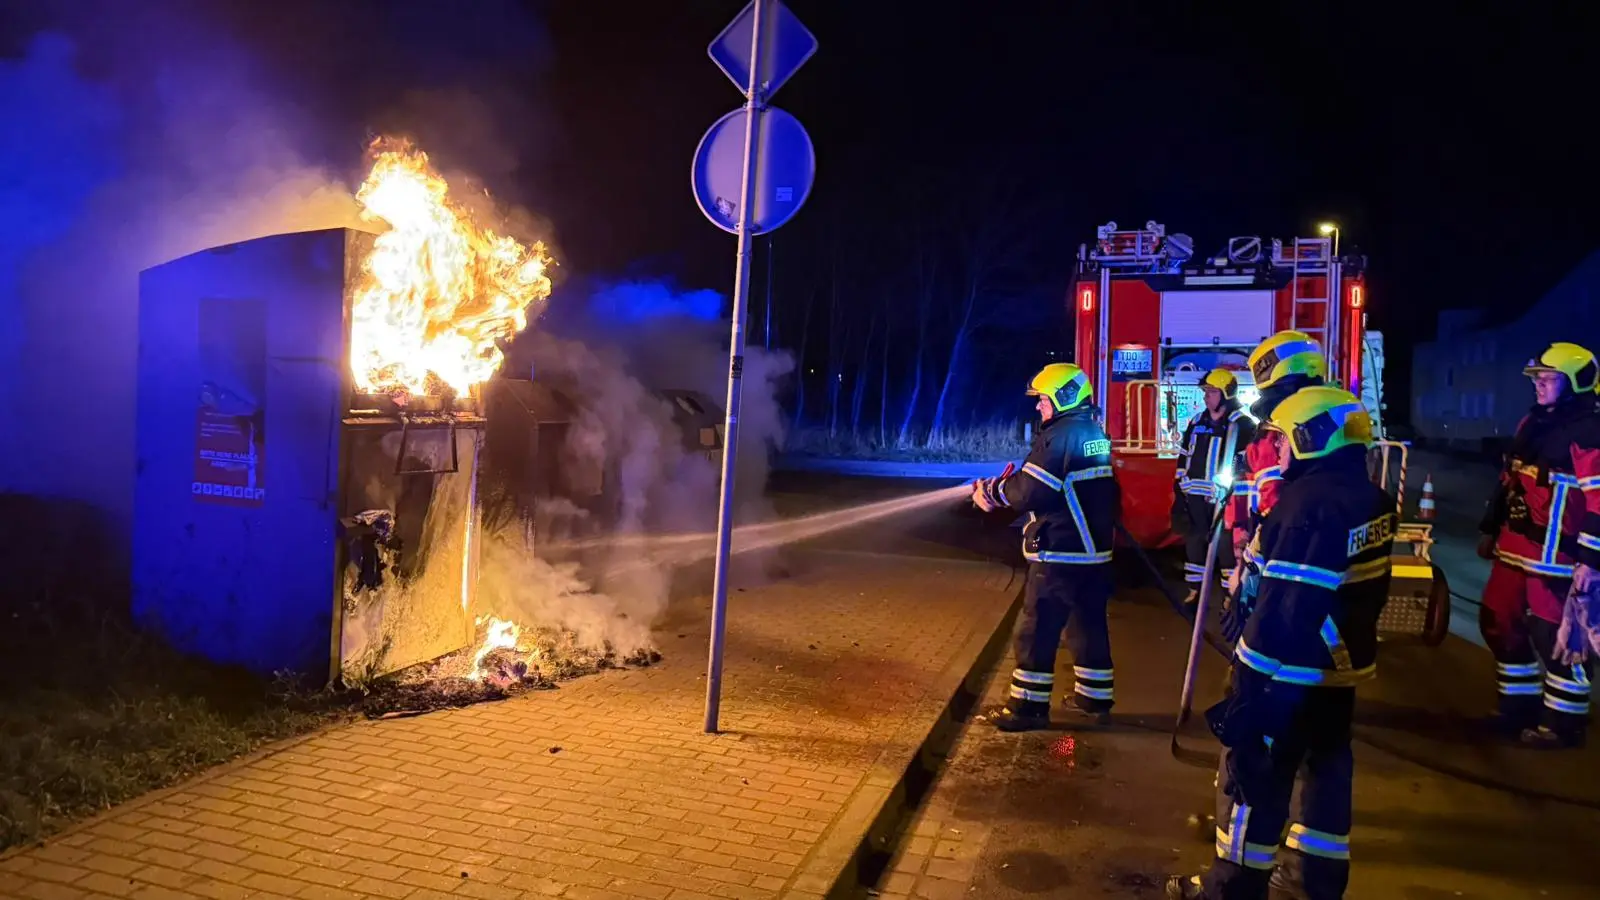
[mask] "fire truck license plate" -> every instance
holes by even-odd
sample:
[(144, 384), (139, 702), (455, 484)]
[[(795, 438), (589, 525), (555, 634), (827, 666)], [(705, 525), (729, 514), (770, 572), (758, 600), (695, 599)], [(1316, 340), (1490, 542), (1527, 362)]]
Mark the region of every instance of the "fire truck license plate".
[(1153, 351), (1149, 349), (1135, 348), (1128, 349), (1117, 349), (1113, 351), (1112, 368), (1113, 374), (1124, 375), (1138, 375), (1150, 373)]

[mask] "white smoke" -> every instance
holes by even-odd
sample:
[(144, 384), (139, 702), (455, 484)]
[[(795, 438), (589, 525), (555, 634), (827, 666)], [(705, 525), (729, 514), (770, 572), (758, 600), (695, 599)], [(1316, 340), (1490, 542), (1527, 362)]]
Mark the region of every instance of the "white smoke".
[[(699, 434), (684, 432), (662, 390), (693, 390), (716, 405), (706, 415), (720, 428), (727, 373), (726, 323), (719, 318), (720, 296), (711, 291), (680, 292), (663, 282), (629, 282), (604, 286), (585, 297), (575, 291), (557, 292), (550, 321), (538, 323), (515, 344), (507, 364), (562, 392), (577, 408), (561, 452), (563, 468), (603, 471), (612, 482), (610, 520), (601, 524), (607, 537), (625, 540), (589, 543), (578, 564), (538, 557), (568, 536), (593, 535), (570, 503), (545, 508), (539, 520), (542, 539), (529, 548), (515, 537), (515, 525), (486, 539), (482, 593), (496, 617), (568, 628), (627, 653), (649, 642), (649, 628), (665, 611), (681, 572), (669, 565), (644, 565), (626, 537), (708, 531), (716, 525), (721, 464), (695, 446)], [(794, 364), (788, 355), (749, 348), (745, 357), (740, 439), (735, 482), (736, 522), (769, 518), (771, 510), (764, 493), (771, 453), (783, 439), (777, 389)], [(747, 581), (759, 576), (760, 557), (744, 558), (738, 573)], [(619, 297), (644, 298), (648, 303), (618, 304)]]

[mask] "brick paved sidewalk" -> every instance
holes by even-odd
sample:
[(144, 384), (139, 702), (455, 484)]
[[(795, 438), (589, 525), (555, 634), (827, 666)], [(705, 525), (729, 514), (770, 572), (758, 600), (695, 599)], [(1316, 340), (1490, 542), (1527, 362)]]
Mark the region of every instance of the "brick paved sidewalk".
[(8, 898), (397, 898), (740, 898), (821, 896), (854, 851), (873, 813), (1016, 596), (1005, 569), (986, 563), (818, 552), (788, 580), (732, 595), (721, 736), (701, 734), (706, 604), (675, 612), (660, 635), (665, 661), (650, 669), (606, 673), (502, 703), (336, 729), (118, 808), (40, 847), (0, 858), (0, 896)]

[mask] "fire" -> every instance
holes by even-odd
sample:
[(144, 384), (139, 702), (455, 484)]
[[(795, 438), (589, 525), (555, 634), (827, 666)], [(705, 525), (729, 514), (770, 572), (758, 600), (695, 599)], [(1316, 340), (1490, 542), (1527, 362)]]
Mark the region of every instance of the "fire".
[(484, 641), (477, 650), (473, 662), (473, 668), (469, 678), (475, 681), (483, 679), (482, 662), (493, 651), (499, 649), (517, 649), (522, 632), (521, 626), (509, 621), (489, 616), (478, 618), (477, 625), (488, 624)]
[(526, 329), (531, 310), (548, 298), (552, 287), (546, 270), (552, 263), (542, 242), (526, 246), (515, 239), (478, 226), (460, 206), (450, 200), (448, 183), (433, 169), (426, 154), (403, 142), (381, 139), (372, 146), (373, 166), (357, 195), (364, 218), (384, 222), (390, 227), (376, 238), (353, 301), (351, 356), (356, 385), (363, 392), (434, 396), (447, 388), (462, 396), (493, 375), (504, 357), (496, 342)]

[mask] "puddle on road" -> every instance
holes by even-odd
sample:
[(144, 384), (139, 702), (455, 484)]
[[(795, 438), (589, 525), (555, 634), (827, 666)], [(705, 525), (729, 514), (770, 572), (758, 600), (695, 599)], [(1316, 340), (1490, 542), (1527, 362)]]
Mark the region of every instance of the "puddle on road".
[(1118, 866), (1109, 867), (1105, 874), (1108, 885), (1117, 888), (1119, 896), (1130, 896), (1122, 892), (1130, 892), (1133, 897), (1155, 896), (1164, 886), (1162, 879), (1145, 871), (1132, 870)]
[[(1065, 889), (1078, 885), (1090, 892), (1097, 885), (1102, 895), (1125, 897), (1157, 897), (1163, 886), (1162, 878), (1141, 867), (1130, 865), (1128, 861), (1111, 861), (1101, 866), (1085, 869), (1086, 859), (1071, 860), (1035, 850), (1019, 850), (997, 856), (990, 866), (996, 880), (1008, 890), (1024, 895), (1045, 894), (1062, 897)], [(1071, 896), (1079, 896), (1081, 892), (1074, 892)], [(1149, 860), (1139, 860), (1146, 865)]]
[(996, 858), (994, 868), (997, 880), (1008, 889), (1023, 894), (1036, 894), (1059, 891), (1073, 884), (1073, 869), (1063, 861), (1046, 853), (1030, 850), (1021, 850), (1007, 853)]

